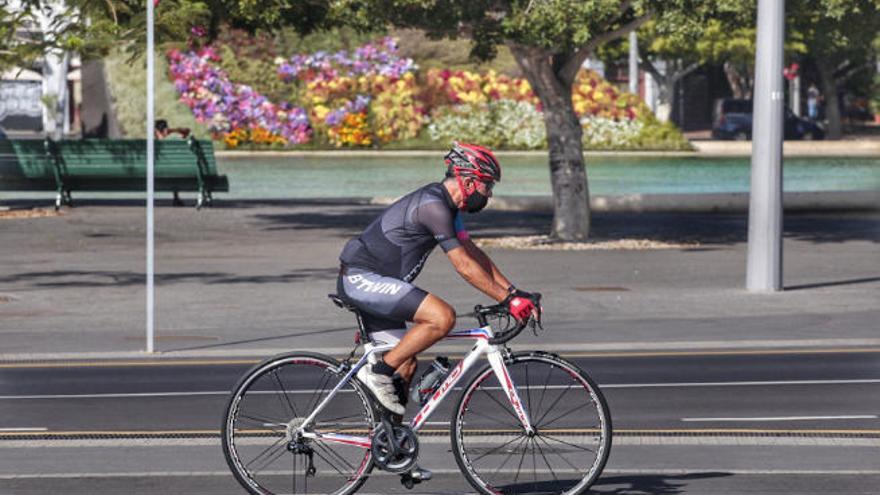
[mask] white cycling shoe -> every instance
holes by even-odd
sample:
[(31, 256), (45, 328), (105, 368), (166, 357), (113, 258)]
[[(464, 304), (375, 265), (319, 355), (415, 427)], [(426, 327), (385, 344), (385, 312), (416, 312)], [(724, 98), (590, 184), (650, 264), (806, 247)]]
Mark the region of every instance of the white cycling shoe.
[(400, 415), (405, 414), (405, 408), (400, 402), (396, 392), (392, 377), (373, 372), (371, 364), (366, 364), (357, 372), (357, 378), (370, 390), (381, 405), (391, 412)]
[(429, 481), (432, 477), (432, 472), (416, 464), (408, 473), (412, 479), (418, 481), (416, 482)]

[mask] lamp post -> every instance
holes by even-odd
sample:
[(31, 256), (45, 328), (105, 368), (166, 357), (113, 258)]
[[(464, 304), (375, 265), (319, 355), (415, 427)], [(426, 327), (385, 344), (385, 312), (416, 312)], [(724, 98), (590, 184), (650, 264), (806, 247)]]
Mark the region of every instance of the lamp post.
[(751, 182), (749, 210), (747, 277), (746, 286), (748, 291), (769, 292), (782, 290), (782, 161), (784, 100), (783, 75), (783, 49), (785, 0), (759, 0), (758, 5), (756, 69), (752, 133)]
[(155, 312), (154, 261), (154, 5), (154, 0), (146, 0), (147, 6), (147, 47), (146, 51), (147, 63), (146, 130), (147, 161), (146, 172), (147, 199), (146, 210), (146, 230), (147, 234), (146, 245), (146, 353), (154, 353), (154, 316)]

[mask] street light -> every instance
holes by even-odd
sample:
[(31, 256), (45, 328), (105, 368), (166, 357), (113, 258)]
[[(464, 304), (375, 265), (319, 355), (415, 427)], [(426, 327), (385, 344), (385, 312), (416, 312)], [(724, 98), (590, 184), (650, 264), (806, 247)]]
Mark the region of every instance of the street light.
[(785, 0), (759, 0), (758, 4), (756, 68), (753, 116), (750, 200), (749, 206), (748, 251), (746, 286), (748, 291), (769, 292), (782, 290), (782, 162), (784, 99), (783, 78), (783, 53)]

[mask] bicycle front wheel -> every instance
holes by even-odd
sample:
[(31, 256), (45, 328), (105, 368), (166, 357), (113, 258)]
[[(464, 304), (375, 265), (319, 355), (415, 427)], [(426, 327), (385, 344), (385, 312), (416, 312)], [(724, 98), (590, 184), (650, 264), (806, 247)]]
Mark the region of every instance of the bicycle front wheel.
[(515, 353), (505, 360), (510, 378), (534, 428), (532, 435), (526, 432), (511, 405), (511, 400), (500, 385), (491, 367), (487, 365), (467, 385), (453, 413), (451, 432), (454, 454), (460, 468), (472, 486), (484, 494), (550, 493), (572, 495), (585, 492), (600, 475), (609, 455), (611, 444), (611, 420), (608, 406), (597, 385), (577, 366), (555, 355), (541, 352)]
[[(235, 477), (248, 492), (255, 495), (314, 493), (350, 494), (363, 484), (372, 468), (372, 457), (370, 447), (330, 440), (315, 435), (307, 436), (300, 434), (304, 422), (346, 374), (335, 359), (315, 353), (299, 352), (273, 357), (255, 366), (236, 385), (227, 407), (222, 429), (222, 446), (228, 464)], [(308, 433), (364, 438), (371, 436), (375, 415), (361, 383), (352, 377), (332, 398), (311, 423), (303, 429)]]

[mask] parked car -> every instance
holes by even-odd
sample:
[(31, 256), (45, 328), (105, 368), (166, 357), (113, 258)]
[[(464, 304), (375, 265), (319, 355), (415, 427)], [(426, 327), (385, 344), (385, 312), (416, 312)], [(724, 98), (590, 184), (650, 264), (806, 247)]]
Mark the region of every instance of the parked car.
[[(713, 122), (712, 135), (714, 139), (750, 140), (752, 132), (752, 100), (722, 99), (717, 102)], [(824, 139), (824, 130), (813, 122), (794, 115), (786, 106), (784, 118), (784, 139), (789, 140), (805, 139), (803, 140)]]

